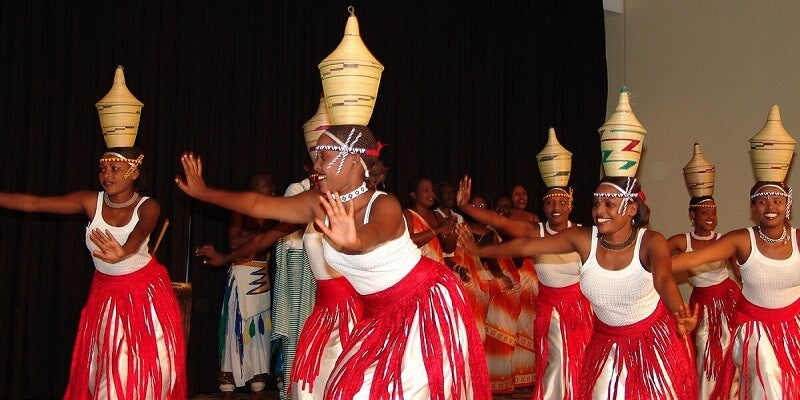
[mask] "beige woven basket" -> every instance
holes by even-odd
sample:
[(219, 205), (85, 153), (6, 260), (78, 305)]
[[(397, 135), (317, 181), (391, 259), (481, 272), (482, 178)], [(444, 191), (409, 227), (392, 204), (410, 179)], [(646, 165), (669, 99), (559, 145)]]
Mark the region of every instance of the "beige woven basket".
[(314, 160), (314, 155), (311, 151), (311, 147), (315, 146), (318, 139), (325, 130), (333, 124), (332, 122), (326, 106), (324, 97), (321, 94), (318, 109), (315, 114), (307, 122), (303, 124), (304, 136), (305, 142), (309, 153)]
[(689, 162), (683, 168), (683, 172), (685, 183), (691, 197), (711, 196), (713, 194), (715, 179), (715, 166), (705, 159), (698, 143), (693, 144), (693, 155)]
[(360, 37), (358, 21), (352, 6), (347, 8), (351, 15), (347, 21), (344, 36), (337, 48), (318, 65), (320, 71), (323, 89), (329, 113), (334, 124), (339, 125), (351, 124), (367, 126), (373, 111), (384, 66), (370, 53)]
[(624, 86), (620, 92), (618, 105), (606, 123), (598, 129), (601, 136), (601, 155), (605, 176), (612, 176), (633, 177), (637, 172), (646, 131), (634, 115), (629, 102), (628, 90)]
[(105, 142), (108, 148), (119, 147), (133, 147), (138, 130), (143, 103), (134, 97), (125, 84), (125, 79), (122, 66), (118, 66), (115, 72), (114, 81), (111, 89), (103, 98), (96, 103), (101, 127)]
[(750, 154), (753, 167), (757, 181), (768, 181), (783, 182), (788, 172), (796, 142), (783, 127), (778, 106), (774, 104), (770, 109), (765, 125), (757, 134), (750, 139)]
[(536, 156), (539, 171), (546, 186), (549, 187), (563, 187), (567, 186), (570, 179), (572, 154), (558, 142), (554, 128), (550, 127), (548, 133), (548, 140), (545, 146)]

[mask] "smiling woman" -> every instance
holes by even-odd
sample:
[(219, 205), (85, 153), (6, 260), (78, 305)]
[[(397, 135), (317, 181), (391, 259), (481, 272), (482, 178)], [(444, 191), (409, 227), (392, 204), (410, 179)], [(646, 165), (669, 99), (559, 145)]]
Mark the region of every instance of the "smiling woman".
[(364, 317), (356, 324), (333, 367), (325, 388), (319, 388), (326, 398), (383, 398), (416, 393), (430, 393), (432, 397), (488, 399), (490, 395), (484, 353), (471, 311), (456, 277), (443, 265), (425, 257), (411, 240), (399, 202), (393, 196), (376, 190), (382, 167), (378, 158), (380, 146), (369, 127), (356, 125), (335, 125), (328, 128), (317, 140), (314, 170), (318, 175), (316, 188), (291, 197), (270, 197), (250, 192), (234, 193), (208, 188), (202, 178), (202, 161), (192, 153), (185, 153), (181, 159), (186, 178), (176, 178), (177, 186), (190, 196), (252, 216), (303, 224), (314, 222), (322, 237), (306, 252), (323, 255), (326, 262), (342, 274), (361, 296), (365, 307)]

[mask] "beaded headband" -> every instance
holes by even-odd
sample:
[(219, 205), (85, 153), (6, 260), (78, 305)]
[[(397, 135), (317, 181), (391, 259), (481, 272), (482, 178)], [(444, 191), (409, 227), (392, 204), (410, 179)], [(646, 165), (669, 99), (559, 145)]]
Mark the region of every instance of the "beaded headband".
[(750, 196), (751, 201), (757, 197), (770, 196), (781, 196), (787, 198), (786, 219), (790, 219), (791, 213), (791, 209), (793, 201), (792, 196), (793, 191), (790, 186), (787, 192), (781, 187), (777, 185), (773, 184), (766, 184), (756, 189), (759, 190), (765, 187), (773, 187), (778, 189), (780, 191), (757, 192)]
[(717, 207), (716, 203), (710, 204), (702, 204), (704, 203), (713, 201), (713, 199), (705, 199), (695, 204), (689, 205), (689, 208), (715, 208)]
[(618, 210), (618, 214), (622, 215), (626, 212), (628, 203), (633, 199), (638, 197), (642, 199), (642, 201), (646, 201), (646, 197), (643, 191), (632, 193), (632, 189), (637, 181), (636, 178), (627, 177), (627, 183), (625, 189), (611, 182), (601, 182), (600, 185), (606, 185), (611, 186), (616, 189), (619, 193), (593, 193), (594, 197), (605, 198), (620, 198), (624, 199), (620, 203)]
[(549, 198), (554, 197), (565, 197), (571, 200), (573, 199), (573, 189), (570, 187), (566, 190), (562, 188), (551, 188), (550, 190), (556, 192), (546, 194), (542, 199), (543, 201)]
[[(122, 177), (126, 179), (138, 168), (142, 161), (145, 155), (141, 154), (135, 159), (131, 159), (127, 158), (121, 154), (116, 152), (107, 152), (103, 154), (103, 157), (99, 161), (100, 163), (117, 162), (124, 162), (129, 164), (129, 168)], [(113, 156), (111, 157), (105, 157), (107, 156)]]
[[(337, 160), (341, 161), (337, 170), (337, 174), (340, 173), (344, 163), (344, 158), (349, 154), (354, 154), (378, 157), (383, 144), (379, 142), (376, 143), (376, 149), (371, 149), (358, 147), (354, 147), (363, 134), (362, 132), (358, 132), (354, 139), (353, 135), (357, 133), (354, 127), (350, 132), (345, 142), (343, 142), (326, 130), (323, 134), (327, 136), (339, 145), (317, 145), (312, 147), (310, 151), (338, 151), (339, 153), (328, 165), (329, 169)], [(359, 160), (365, 171), (365, 177), (369, 177), (369, 170), (362, 158)]]

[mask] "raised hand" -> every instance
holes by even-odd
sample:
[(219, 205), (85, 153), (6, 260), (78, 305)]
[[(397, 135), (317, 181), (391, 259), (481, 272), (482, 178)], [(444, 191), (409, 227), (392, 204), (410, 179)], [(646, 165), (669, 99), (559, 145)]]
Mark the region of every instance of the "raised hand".
[(203, 258), (203, 263), (212, 266), (221, 266), (225, 264), (224, 255), (215, 250), (214, 246), (211, 244), (203, 244), (205, 245), (195, 248), (195, 255)]
[(677, 334), (682, 337), (693, 331), (697, 325), (699, 313), (699, 305), (695, 304), (694, 308), (690, 309), (689, 304), (683, 303), (678, 311), (673, 313), (677, 324)]
[(355, 225), (353, 202), (349, 202), (347, 209), (341, 201), (337, 192), (332, 193), (327, 190), (324, 196), (319, 196), (321, 204), (328, 218), (328, 225), (326, 226), (325, 221), (316, 219), (316, 225), (328, 239), (342, 248), (347, 249), (357, 248), (358, 242), (357, 229)]
[(181, 157), (181, 162), (185, 175), (185, 181), (178, 176), (176, 176), (175, 181), (178, 187), (189, 196), (197, 198), (202, 195), (203, 192), (207, 190), (207, 187), (202, 176), (202, 161), (200, 157), (195, 155), (191, 152), (185, 152)]
[(116, 263), (125, 258), (125, 252), (122, 247), (108, 230), (104, 232), (96, 228), (90, 233), (90, 240), (99, 248), (92, 252), (94, 256), (108, 263)]
[(469, 206), (469, 202), (471, 194), (471, 179), (466, 174), (459, 183), (459, 188), (457, 192), (456, 199), (456, 203), (459, 208), (462, 209)]

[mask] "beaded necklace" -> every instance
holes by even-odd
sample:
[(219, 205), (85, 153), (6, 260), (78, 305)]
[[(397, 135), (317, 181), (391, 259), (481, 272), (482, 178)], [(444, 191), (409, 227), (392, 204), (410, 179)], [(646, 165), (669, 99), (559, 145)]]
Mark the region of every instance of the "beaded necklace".
[(628, 238), (624, 241), (620, 243), (613, 243), (606, 241), (603, 234), (598, 233), (599, 242), (600, 246), (607, 250), (612, 251), (621, 251), (626, 249), (631, 246), (634, 241), (635, 241), (638, 228), (633, 228)]
[(366, 183), (367, 182), (363, 182), (361, 186), (360, 186), (354, 190), (346, 194), (342, 195), (339, 196), (342, 203), (345, 203), (367, 192), (368, 190)]
[(103, 198), (104, 204), (111, 208), (118, 209), (124, 208), (128, 207), (133, 204), (137, 201), (139, 197), (139, 193), (135, 191), (130, 199), (124, 202), (120, 203), (116, 203), (112, 201), (106, 192), (103, 192)]

